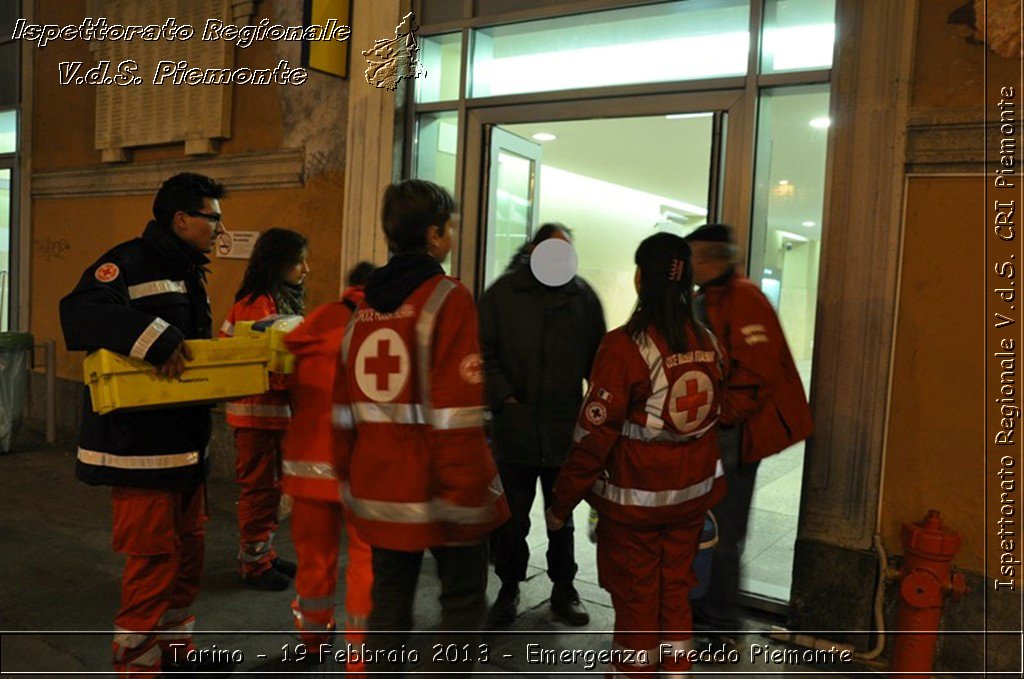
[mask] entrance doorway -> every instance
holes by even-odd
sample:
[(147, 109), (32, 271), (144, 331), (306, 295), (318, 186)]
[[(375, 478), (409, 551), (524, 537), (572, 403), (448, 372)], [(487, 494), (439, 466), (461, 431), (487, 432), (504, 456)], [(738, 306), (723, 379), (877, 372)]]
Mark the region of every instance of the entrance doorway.
[[(764, 250), (776, 241), (722, 213), (731, 191), (741, 191), (728, 160), (742, 157), (726, 133), (731, 110), (694, 107), (653, 115), (490, 122), (483, 112), (477, 128), (468, 129), (469, 158), (474, 158), (473, 138), (481, 144), (480, 164), (467, 177), (465, 213), (481, 215), (477, 229), (465, 231), (461, 270), (464, 280), (475, 280), (479, 291), (487, 287), (506, 270), (509, 261), (542, 223), (555, 221), (571, 228), (580, 263), (579, 274), (597, 291), (609, 329), (625, 323), (635, 303), (633, 253), (641, 239), (662, 230), (683, 236), (708, 221), (734, 221), (742, 241), (754, 234), (746, 261), (763, 265), (776, 256)], [(752, 508), (750, 532), (744, 557), (742, 586), (753, 606), (781, 613), (788, 604), (802, 475), (803, 445), (799, 445), (762, 463)], [(772, 275), (754, 276), (778, 310), (783, 291)], [(539, 547), (545, 543), (543, 512), (536, 504), (530, 543)], [(577, 547), (582, 576), (590, 570), (583, 563), (593, 558), (592, 548), (579, 530)], [(786, 328), (788, 335), (813, 336), (813, 309), (808, 328)], [(810, 247), (804, 249), (814, 257), (802, 265), (817, 268), (817, 250)], [(805, 384), (809, 384), (809, 358), (800, 362)], [(543, 549), (537, 549), (534, 565), (543, 569)]]

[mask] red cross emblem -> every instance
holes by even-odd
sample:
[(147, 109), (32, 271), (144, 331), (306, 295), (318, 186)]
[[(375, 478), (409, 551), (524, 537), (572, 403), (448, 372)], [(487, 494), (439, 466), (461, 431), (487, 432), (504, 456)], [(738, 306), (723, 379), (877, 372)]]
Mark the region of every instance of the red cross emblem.
[(710, 378), (703, 371), (691, 370), (674, 382), (671, 389), (669, 404), (669, 414), (676, 427), (684, 434), (690, 434), (696, 432), (708, 421), (711, 414), (714, 394), (714, 388)]
[(388, 328), (381, 328), (369, 334), (359, 346), (354, 366), (356, 380), (359, 387), (366, 396), (375, 401), (382, 402), (390, 401), (399, 395), (408, 380), (410, 373), (409, 353), (402, 338), (395, 330)]
[(595, 425), (601, 425), (605, 420), (607, 416), (607, 410), (605, 406), (598, 402), (591, 402), (586, 407), (586, 416), (588, 420)]
[(120, 275), (119, 267), (115, 264), (108, 262), (97, 268), (95, 272), (95, 277), (99, 282), (108, 283), (116, 279)]
[(397, 354), (391, 355), (389, 351), (390, 343), (388, 339), (379, 339), (377, 343), (377, 352), (375, 356), (366, 358), (366, 372), (376, 376), (376, 388), (381, 391), (387, 391), (390, 375), (398, 373), (400, 369), (400, 359)]

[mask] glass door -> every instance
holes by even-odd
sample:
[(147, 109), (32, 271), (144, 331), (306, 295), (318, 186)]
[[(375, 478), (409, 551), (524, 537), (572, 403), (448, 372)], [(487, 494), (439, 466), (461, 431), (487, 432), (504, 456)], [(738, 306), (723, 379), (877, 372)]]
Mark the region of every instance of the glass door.
[(501, 275), (517, 252), (531, 237), (538, 224), (539, 201), (537, 193), (540, 178), (542, 146), (495, 125), (490, 132), (489, 160), (486, 205), (484, 286), (488, 286)]

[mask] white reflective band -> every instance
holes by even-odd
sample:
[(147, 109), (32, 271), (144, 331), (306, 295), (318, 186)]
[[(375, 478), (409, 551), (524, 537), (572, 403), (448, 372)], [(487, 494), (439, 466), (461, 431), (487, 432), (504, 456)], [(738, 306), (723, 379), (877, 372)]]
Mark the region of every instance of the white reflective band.
[(354, 427), (354, 423), (352, 410), (350, 406), (335, 404), (332, 408), (332, 423), (335, 428), (349, 430)]
[(333, 623), (317, 623), (307, 621), (305, 617), (299, 609), (293, 607), (292, 612), (300, 631), (309, 632), (326, 632), (333, 631), (334, 627)]
[(174, 293), (187, 294), (187, 289), (185, 281), (158, 280), (148, 282), (134, 285), (128, 287), (128, 291), (130, 299), (138, 299), (143, 297), (169, 293)]
[(313, 598), (306, 598), (296, 595), (296, 606), (303, 611), (308, 612), (316, 611), (333, 610), (335, 604), (333, 595), (329, 596)]
[(623, 425), (622, 434), (625, 438), (647, 442), (660, 442), (683, 443), (695, 440), (701, 437), (708, 430), (706, 428), (697, 434), (691, 435), (678, 434), (664, 429), (653, 429), (645, 427), (633, 422), (628, 421)]
[[(436, 318), (449, 294), (457, 287), (453, 281), (443, 278), (434, 288), (424, 305), (416, 322), (415, 330), (417, 345), (417, 364), (420, 399), (420, 403), (423, 409), (428, 413), (432, 410), (430, 376), (431, 372), (433, 335)], [(427, 420), (434, 420), (429, 414)]]
[(291, 410), (289, 405), (277, 405), (246, 403), (229, 402), (226, 406), (226, 413), (232, 415), (250, 417), (266, 417), (287, 418), (291, 417)]
[(123, 647), (132, 649), (137, 648), (145, 643), (150, 637), (150, 635), (132, 632), (121, 627), (115, 626), (115, 632), (113, 641)]
[(581, 442), (584, 438), (590, 434), (586, 429), (577, 424), (574, 431), (573, 442), (577, 444)]
[(230, 336), (234, 336), (234, 324), (226, 320), (225, 320), (220, 329), (223, 334)]
[(484, 425), (484, 417), (487, 410), (483, 405), (475, 407), (457, 407), (436, 409), (432, 410), (431, 423), (435, 429), (446, 430), (481, 427)]
[(347, 631), (365, 631), (368, 623), (368, 616), (362, 615), (346, 614), (345, 621)]
[(157, 316), (138, 337), (130, 351), (130, 356), (139, 359), (144, 359), (146, 354), (154, 343), (168, 328), (169, 324)]
[(295, 478), (312, 479), (319, 479), (337, 481), (338, 477), (336, 470), (333, 465), (329, 463), (315, 462), (287, 461), (282, 462), (283, 475)]
[(760, 343), (768, 343), (770, 342), (769, 338), (765, 335), (761, 334), (755, 335), (749, 335), (744, 338), (745, 342), (749, 345)]
[(270, 552), (271, 545), (270, 541), (264, 541), (252, 543), (244, 543), (239, 547), (238, 558), (239, 560), (247, 563), (258, 562)]
[(487, 505), (468, 507), (454, 504), (442, 498), (434, 498), (425, 502), (400, 502), (360, 499), (352, 496), (348, 484), (342, 484), (342, 491), (345, 504), (356, 515), (363, 519), (396, 523), (419, 524), (435, 522), (466, 524), (489, 523), (496, 513), (494, 504), (503, 492), (500, 479), (497, 475), (491, 482), (488, 491), (493, 497)]
[(616, 486), (603, 479), (598, 479), (593, 486), (593, 491), (598, 495), (620, 506), (663, 507), (679, 505), (708, 494), (712, 489), (716, 478), (723, 476), (724, 472), (720, 459), (716, 464), (716, 469), (713, 475), (699, 482), (680, 489), (653, 491), (630, 488), (624, 488)]
[(642, 357), (648, 365), (650, 382), (652, 391), (646, 403), (645, 410), (647, 414), (647, 427), (654, 429), (664, 429), (664, 423), (661, 418), (664, 411), (665, 403), (669, 390), (669, 386), (664, 367), (664, 362), (660, 351), (652, 339), (645, 333), (636, 340), (637, 347)]
[(741, 328), (741, 333), (744, 335), (748, 335), (756, 333), (767, 333), (766, 328), (761, 324), (750, 324)]
[(124, 469), (169, 469), (189, 466), (197, 464), (200, 458), (199, 452), (192, 452), (164, 455), (142, 456), (130, 456), (118, 455), (78, 448), (77, 458), (84, 463), (96, 466)]
[(426, 424), (420, 404), (400, 403), (359, 402), (350, 405), (356, 422), (363, 423), (414, 424)]

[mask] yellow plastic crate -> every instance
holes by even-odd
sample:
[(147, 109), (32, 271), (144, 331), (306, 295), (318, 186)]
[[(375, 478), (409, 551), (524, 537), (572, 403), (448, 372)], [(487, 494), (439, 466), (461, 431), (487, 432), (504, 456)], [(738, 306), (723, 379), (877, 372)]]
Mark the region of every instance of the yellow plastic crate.
[(151, 364), (106, 350), (99, 350), (88, 356), (83, 363), (84, 379), (90, 390), (93, 409), (100, 414), (126, 409), (224, 401), (262, 393), (269, 389), (268, 369), (269, 355), (266, 337), (247, 337), (186, 341), (193, 357), (180, 377), (173, 380), (159, 375)]
[(258, 321), (242, 321), (235, 324), (235, 337), (262, 337), (269, 338), (269, 360), (268, 369), (272, 372), (283, 374), (290, 374), (294, 372), (295, 358), (288, 350), (283, 339), (304, 320), (302, 316), (277, 316)]

